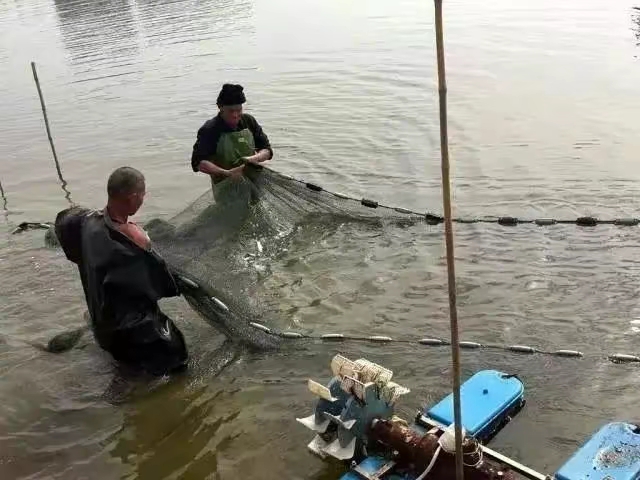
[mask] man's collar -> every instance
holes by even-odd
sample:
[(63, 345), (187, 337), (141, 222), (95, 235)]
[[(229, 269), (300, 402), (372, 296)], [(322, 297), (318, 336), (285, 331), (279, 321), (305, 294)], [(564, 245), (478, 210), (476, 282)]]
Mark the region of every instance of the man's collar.
[(106, 226), (114, 230), (118, 230), (117, 224), (112, 218), (109, 214), (108, 210), (109, 209), (105, 206), (102, 211), (102, 213)]
[(222, 118), (220, 113), (218, 113), (215, 118), (216, 123), (218, 123), (219, 127), (222, 131), (232, 132), (235, 131), (240, 130), (242, 129), (241, 125), (243, 124), (243, 117), (241, 116), (240, 120), (236, 128), (234, 128), (228, 125)]

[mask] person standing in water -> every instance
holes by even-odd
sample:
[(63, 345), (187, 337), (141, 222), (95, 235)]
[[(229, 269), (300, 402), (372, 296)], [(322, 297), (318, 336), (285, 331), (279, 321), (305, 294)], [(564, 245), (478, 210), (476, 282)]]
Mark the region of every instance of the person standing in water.
[(92, 210), (77, 206), (68, 208), (58, 213), (55, 222), (55, 233), (68, 260), (77, 264), (89, 313), (91, 326), (97, 343), (117, 360), (125, 365), (152, 375), (162, 375), (182, 370), (187, 366), (188, 354), (183, 335), (170, 318), (161, 311), (158, 305), (159, 298), (179, 296), (183, 281), (179, 276), (173, 276), (163, 259), (153, 251), (149, 237), (141, 227), (129, 220), (142, 206), (146, 191), (144, 175), (132, 167), (121, 167), (112, 172), (107, 183), (108, 202), (104, 210)]
[(243, 105), (246, 101), (242, 85), (232, 84), (224, 84), (217, 98), (218, 114), (213, 118), (205, 122), (198, 131), (191, 158), (191, 165), (194, 172), (199, 172), (210, 175), (214, 186), (226, 179), (238, 179), (243, 176), (246, 163), (259, 164), (273, 158), (273, 152), (268, 138), (255, 118), (247, 113), (243, 113)]

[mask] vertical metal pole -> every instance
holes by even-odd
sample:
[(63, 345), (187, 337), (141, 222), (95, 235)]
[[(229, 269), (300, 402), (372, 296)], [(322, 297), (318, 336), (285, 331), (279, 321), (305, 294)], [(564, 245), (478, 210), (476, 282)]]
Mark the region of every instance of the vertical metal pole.
[(445, 68), (442, 9), (442, 0), (435, 0), (435, 17), (439, 96), (440, 128), (441, 158), (443, 203), (445, 224), (446, 256), (447, 261), (452, 355), (452, 376), (456, 456), (456, 480), (463, 480), (462, 434), (461, 429), (460, 380), (460, 356), (456, 296), (456, 290), (452, 222), (448, 141), (447, 114), (447, 92)]

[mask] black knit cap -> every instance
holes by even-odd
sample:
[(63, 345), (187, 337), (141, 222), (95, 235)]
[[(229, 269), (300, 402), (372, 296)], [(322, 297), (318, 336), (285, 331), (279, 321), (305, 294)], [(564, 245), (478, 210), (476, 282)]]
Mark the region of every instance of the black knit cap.
[(218, 96), (217, 101), (217, 106), (236, 105), (246, 103), (246, 99), (243, 91), (243, 87), (238, 84), (224, 84)]

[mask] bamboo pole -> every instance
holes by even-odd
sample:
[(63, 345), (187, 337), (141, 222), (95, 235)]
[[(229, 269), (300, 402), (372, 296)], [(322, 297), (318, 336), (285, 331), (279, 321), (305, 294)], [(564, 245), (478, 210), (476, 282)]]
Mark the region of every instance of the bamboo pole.
[(59, 180), (61, 181), (63, 190), (67, 193), (65, 196), (71, 204), (70, 193), (66, 188), (67, 184), (63, 177), (60, 165), (55, 148), (52, 137), (50, 128), (45, 104), (36, 69), (35, 62), (32, 61), (31, 64), (33, 75), (37, 88), (42, 110), (47, 134), (54, 160)]
[(456, 480), (463, 480), (463, 466), (461, 420), (460, 389), (460, 358), (457, 311), (453, 236), (452, 225), (449, 154), (448, 146), (447, 109), (446, 97), (447, 93), (444, 52), (442, 4), (443, 0), (434, 0), (435, 7), (436, 42), (438, 73), (439, 95), (440, 129), (442, 186), (445, 227), (446, 253), (448, 277), (452, 363), (452, 376), (456, 455)]

